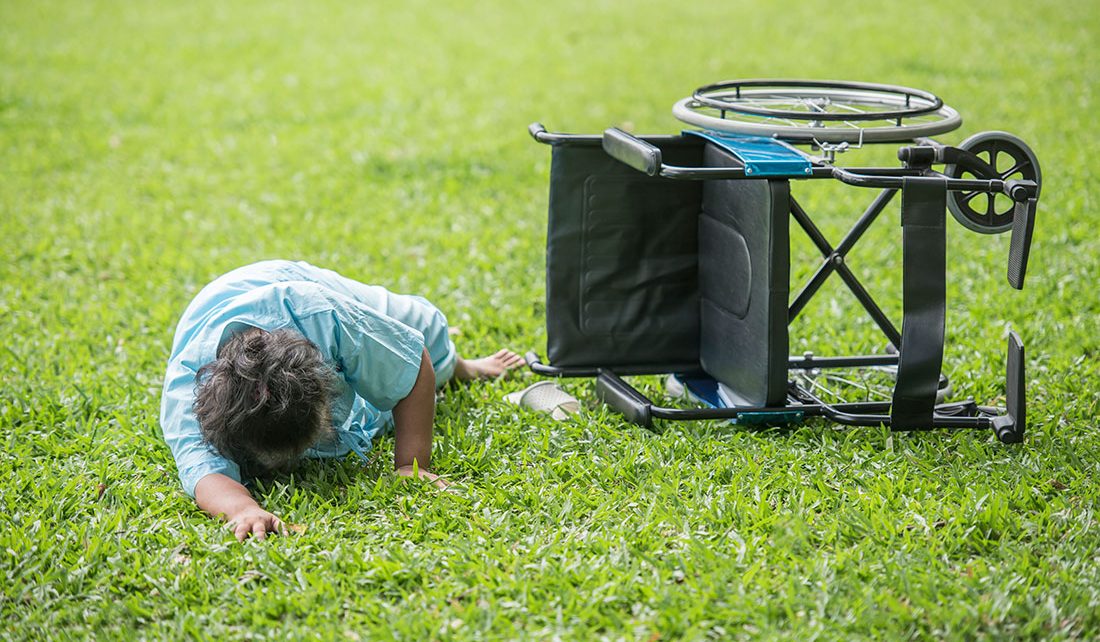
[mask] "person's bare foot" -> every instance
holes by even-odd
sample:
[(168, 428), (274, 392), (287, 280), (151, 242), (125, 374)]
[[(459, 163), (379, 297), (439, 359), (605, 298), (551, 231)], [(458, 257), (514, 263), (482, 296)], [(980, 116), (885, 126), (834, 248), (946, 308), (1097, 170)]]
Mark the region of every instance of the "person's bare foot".
[(523, 357), (507, 349), (502, 349), (495, 354), (477, 359), (465, 359), (458, 357), (454, 375), (455, 380), (464, 382), (473, 380), (499, 377), (508, 371), (518, 367), (524, 363)]

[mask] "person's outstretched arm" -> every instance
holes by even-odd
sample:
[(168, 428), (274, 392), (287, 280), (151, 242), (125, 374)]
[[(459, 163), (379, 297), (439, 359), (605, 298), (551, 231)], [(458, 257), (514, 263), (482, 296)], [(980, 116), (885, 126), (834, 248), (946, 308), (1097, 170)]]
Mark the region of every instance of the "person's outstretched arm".
[(446, 482), (429, 471), (435, 411), (435, 375), (429, 352), (425, 349), (422, 354), (420, 368), (415, 382), (409, 394), (393, 408), (395, 442), (394, 455), (394, 466), (399, 476), (412, 476), (415, 462), (420, 477), (431, 481), (441, 488), (446, 487)]
[(281, 520), (261, 507), (242, 484), (223, 474), (213, 473), (201, 478), (195, 488), (195, 499), (198, 506), (212, 517), (222, 517), (230, 524), (237, 539), (242, 541), (251, 535), (259, 539), (265, 539), (267, 533), (285, 534), (285, 526)]

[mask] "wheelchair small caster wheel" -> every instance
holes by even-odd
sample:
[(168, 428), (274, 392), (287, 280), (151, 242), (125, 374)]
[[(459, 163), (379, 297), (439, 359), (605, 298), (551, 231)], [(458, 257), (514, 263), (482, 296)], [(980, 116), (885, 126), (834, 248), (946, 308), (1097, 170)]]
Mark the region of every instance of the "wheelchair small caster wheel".
[[(1033, 181), (1041, 188), (1041, 171), (1037, 158), (1030, 148), (1018, 137), (1004, 132), (992, 131), (977, 134), (966, 139), (957, 148), (977, 156), (994, 170), (982, 169), (961, 163), (947, 165), (943, 173), (950, 178), (974, 178), (984, 180), (998, 179), (1003, 180), (1020, 179)], [(991, 194), (975, 191), (971, 192), (949, 192), (947, 199), (947, 205), (955, 219), (967, 229), (984, 234), (997, 234), (1011, 229), (1013, 223), (1015, 202), (1005, 194)]]

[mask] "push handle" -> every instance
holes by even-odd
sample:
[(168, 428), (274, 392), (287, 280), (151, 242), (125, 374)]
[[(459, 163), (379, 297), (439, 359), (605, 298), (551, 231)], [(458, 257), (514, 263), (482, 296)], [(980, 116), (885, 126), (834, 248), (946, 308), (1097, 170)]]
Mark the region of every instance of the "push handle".
[(662, 153), (660, 149), (618, 128), (609, 128), (603, 133), (602, 146), (607, 154), (625, 164), (650, 176), (655, 176), (660, 173), (662, 166)]
[(545, 142), (544, 136), (548, 133), (544, 125), (538, 122), (533, 122), (528, 127), (528, 132), (533, 139), (539, 142)]
[(1015, 202), (1009, 252), (1007, 276), (1009, 284), (1014, 288), (1019, 290), (1023, 288), (1034, 226), (1037, 204), (1037, 197), (1031, 197), (1024, 201)]

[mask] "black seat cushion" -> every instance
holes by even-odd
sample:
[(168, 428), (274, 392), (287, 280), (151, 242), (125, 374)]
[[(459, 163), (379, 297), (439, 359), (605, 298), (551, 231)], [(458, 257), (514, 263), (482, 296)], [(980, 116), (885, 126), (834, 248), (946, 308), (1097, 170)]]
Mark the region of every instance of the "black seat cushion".
[[(787, 317), (789, 293), (789, 182), (785, 180), (712, 180), (704, 183), (701, 213), (698, 230), (700, 308), (701, 312), (700, 361), (705, 371), (728, 388), (738, 405), (780, 406), (785, 404), (786, 394), (788, 349)], [(739, 166), (740, 162), (727, 152), (708, 143), (704, 152), (704, 164), (714, 167)]]

